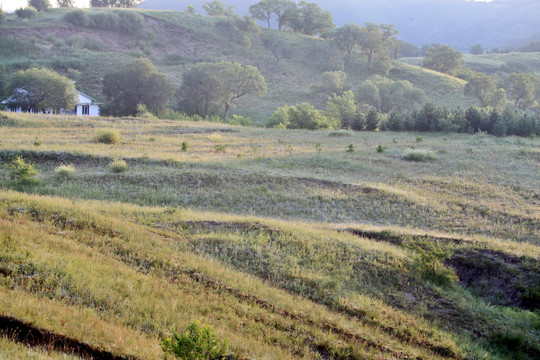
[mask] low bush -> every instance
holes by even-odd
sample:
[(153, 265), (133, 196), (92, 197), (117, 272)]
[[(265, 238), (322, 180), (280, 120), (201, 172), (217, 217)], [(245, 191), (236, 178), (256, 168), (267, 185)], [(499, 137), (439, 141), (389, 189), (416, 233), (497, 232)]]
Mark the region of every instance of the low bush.
[(55, 173), (57, 177), (62, 178), (70, 178), (75, 174), (76, 170), (74, 165), (72, 164), (62, 164), (55, 168)]
[(16, 15), (21, 19), (33, 19), (37, 17), (37, 11), (34, 7), (30, 6), (29, 6), (25, 8), (20, 8), (15, 11)]
[(113, 129), (103, 129), (99, 131), (94, 135), (93, 139), (95, 142), (107, 144), (115, 144), (120, 143), (123, 139), (121, 135), (117, 130)]
[(425, 162), (429, 161), (433, 161), (437, 159), (436, 155), (431, 151), (427, 150), (412, 149), (404, 152), (404, 154), (403, 158), (408, 161)]
[(448, 259), (451, 255), (451, 252), (436, 243), (426, 241), (418, 243), (406, 245), (409, 249), (413, 250), (416, 254), (413, 265), (415, 272), (422, 278), (433, 282), (438, 285), (445, 286), (449, 285), (458, 278), (455, 272), (452, 268), (445, 266), (444, 261)]
[(89, 19), (89, 26), (96, 29), (100, 29), (104, 30), (115, 31), (119, 30), (120, 18), (118, 15), (113, 12), (109, 11), (100, 11), (102, 12), (97, 12), (90, 14)]
[(140, 35), (144, 32), (145, 26), (145, 22), (143, 16), (135, 12), (130, 11), (128, 12), (120, 12), (119, 15), (120, 19), (119, 24), (119, 30), (123, 32), (124, 34), (129, 35), (136, 37)]
[(64, 15), (64, 21), (71, 23), (73, 25), (80, 27), (85, 27), (89, 26), (90, 22), (90, 19), (86, 11), (78, 9), (69, 12)]
[(171, 337), (165, 337), (161, 342), (162, 349), (166, 354), (170, 354), (179, 359), (188, 360), (222, 360), (226, 358), (228, 341), (227, 339), (221, 340), (216, 336), (212, 328), (208, 326), (201, 326), (198, 322), (194, 322), (186, 328), (185, 333), (179, 334), (175, 332)]
[(122, 159), (118, 158), (114, 158), (112, 162), (109, 164), (109, 168), (111, 172), (116, 173), (121, 173), (127, 171), (128, 167), (128, 164)]
[(29, 185), (36, 185), (39, 181), (35, 177), (40, 173), (33, 164), (27, 163), (25, 159), (19, 156), (14, 159), (8, 165), (10, 179), (20, 184)]

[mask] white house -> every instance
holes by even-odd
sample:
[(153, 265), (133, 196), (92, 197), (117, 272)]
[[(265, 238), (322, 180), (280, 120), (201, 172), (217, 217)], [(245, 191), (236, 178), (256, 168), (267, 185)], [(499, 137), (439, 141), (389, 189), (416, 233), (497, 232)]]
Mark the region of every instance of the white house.
[[(100, 105), (102, 104), (96, 102), (96, 100), (85, 94), (77, 90), (78, 101), (74, 109), (60, 109), (59, 114), (70, 114), (80, 116), (100, 116)], [(21, 112), (42, 113), (41, 111), (37, 111), (34, 109), (24, 109), (19, 106), (17, 107), (9, 106), (9, 103), (13, 102), (13, 101), (17, 94), (14, 94), (8, 98), (0, 103), (1, 104), (6, 106), (5, 110), (11, 112)], [(22, 89), (19, 89), (15, 91), (22, 94), (24, 98), (26, 90)], [(52, 114), (56, 112), (52, 111), (46, 111), (47, 113)]]
[(80, 116), (100, 116), (100, 104), (96, 103), (95, 99), (94, 99), (87, 95), (77, 90), (78, 98), (78, 102), (75, 111), (75, 115)]

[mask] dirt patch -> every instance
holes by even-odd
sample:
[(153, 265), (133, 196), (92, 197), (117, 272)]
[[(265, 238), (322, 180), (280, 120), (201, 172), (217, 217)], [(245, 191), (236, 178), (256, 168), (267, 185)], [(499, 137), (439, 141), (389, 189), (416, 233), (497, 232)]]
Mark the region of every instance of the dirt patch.
[(0, 336), (6, 336), (15, 342), (22, 343), (31, 347), (38, 347), (75, 355), (85, 359), (102, 360), (137, 360), (133, 357), (124, 355), (116, 355), (80, 341), (60, 334), (56, 334), (44, 329), (33, 326), (32, 324), (23, 322), (15, 318), (7, 316), (0, 316)]
[(538, 294), (540, 287), (540, 266), (539, 261), (527, 260), (499, 252), (484, 250), (468, 250), (454, 255), (446, 261), (446, 265), (451, 266), (459, 277), (459, 284), (475, 295), (494, 305), (508, 306), (531, 310), (540, 309), (540, 298)]

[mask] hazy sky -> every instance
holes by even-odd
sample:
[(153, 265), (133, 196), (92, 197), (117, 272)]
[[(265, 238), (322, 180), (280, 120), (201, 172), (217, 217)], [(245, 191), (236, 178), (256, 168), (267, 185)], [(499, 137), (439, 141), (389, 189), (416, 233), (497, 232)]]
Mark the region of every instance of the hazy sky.
[[(3, 9), (6, 10), (14, 10), (18, 8), (26, 6), (26, 5), (28, 1), (26, 0), (0, 0), (0, 4)], [(87, 7), (89, 3), (89, 0), (75, 0), (75, 2), (76, 6), (81, 7)], [(56, 0), (50, 0), (51, 4), (56, 5)], [(473, 0), (476, 1), (483, 1), (488, 2), (493, 0)], [(310, 2), (318, 2), (315, 0), (310, 0)], [(253, 0), (253, 4), (257, 2), (257, 0)], [(432, 1), (436, 1), (438, 0), (434, 0)]]

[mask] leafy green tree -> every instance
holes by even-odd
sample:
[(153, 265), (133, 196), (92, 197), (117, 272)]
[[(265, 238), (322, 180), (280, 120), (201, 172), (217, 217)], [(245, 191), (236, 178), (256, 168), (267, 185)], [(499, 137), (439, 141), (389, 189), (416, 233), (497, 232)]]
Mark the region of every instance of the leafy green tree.
[(273, 8), (273, 12), (276, 17), (277, 22), (279, 31), (287, 26), (287, 16), (296, 8), (296, 4), (290, 0), (272, 0)]
[(286, 25), (295, 32), (297, 32), (308, 35), (319, 35), (330, 31), (335, 28), (335, 27), (331, 13), (327, 11), (323, 11), (317, 4), (304, 1), (302, 1), (297, 5), (291, 3), (284, 14)]
[(344, 55), (346, 64), (350, 63), (351, 55), (352, 51), (358, 44), (362, 33), (362, 29), (359, 25), (353, 24), (347, 24), (343, 26), (334, 30), (330, 36), (332, 40), (336, 42), (339, 48)]
[(463, 68), (463, 58), (462, 53), (454, 49), (447, 45), (442, 45), (437, 47), (431, 47), (427, 52), (423, 63), (423, 67), (427, 68), (443, 73), (454, 75)]
[(73, 81), (66, 77), (60, 75), (52, 70), (32, 68), (27, 70), (21, 70), (12, 75), (8, 92), (12, 94), (7, 105), (11, 107), (20, 107), (24, 110), (29, 111), (33, 109), (39, 111), (46, 112), (50, 110), (57, 112), (61, 109), (70, 109), (74, 107), (78, 98)]
[(204, 4), (203, 3), (203, 8), (209, 16), (225, 16), (230, 17), (233, 13), (233, 6), (227, 5), (223, 2), (219, 0), (212, 0), (214, 1), (209, 1)]
[(403, 41), (399, 41), (399, 50), (398, 57), (415, 57), (420, 56), (420, 48), (414, 44)]
[(194, 6), (192, 5), (187, 5), (185, 11), (188, 14), (192, 14), (192, 15), (196, 14), (196, 10)]
[(200, 63), (196, 64), (183, 74), (182, 84), (178, 93), (179, 101), (179, 107), (189, 113), (204, 116), (211, 114), (217, 107), (220, 103), (224, 108), (223, 119), (226, 120), (229, 109), (233, 106), (236, 100), (247, 95), (264, 96), (267, 91), (267, 85), (265, 79), (260, 73), (258, 69), (252, 66), (246, 66), (236, 63), (223, 61), (218, 63)]
[(51, 7), (49, 0), (28, 0), (28, 6), (32, 6), (33, 7), (38, 11), (44, 11)]
[(359, 111), (358, 106), (355, 101), (355, 94), (349, 90), (344, 92), (341, 96), (335, 95), (329, 98), (326, 105), (326, 116), (333, 128), (341, 127), (342, 128), (352, 128), (359, 117), (358, 112)]
[(530, 105), (534, 102), (535, 96), (535, 87), (537, 80), (535, 76), (531, 74), (521, 73), (512, 73), (505, 79), (504, 83), (504, 87), (508, 96), (513, 100), (516, 107), (517, 107), (521, 101), (521, 107), (524, 108), (528, 105)]
[(342, 95), (345, 91), (350, 89), (350, 86), (347, 81), (347, 74), (342, 71), (327, 71), (322, 74), (319, 83), (310, 86), (312, 91), (316, 93), (321, 93), (327, 96)]
[(150, 111), (156, 113), (164, 110), (165, 106), (173, 91), (173, 85), (166, 74), (158, 72), (152, 63), (147, 59), (137, 59), (130, 63), (123, 66), (119, 69), (110, 71), (105, 74), (103, 82), (103, 93), (110, 102), (108, 112), (113, 115), (135, 115), (139, 104), (145, 105)]
[(484, 54), (484, 52), (483, 48), (481, 44), (474, 44), (470, 49), (470, 53), (474, 55), (480, 55)]
[(396, 40), (395, 36), (399, 33), (395, 30), (393, 25), (384, 25), (386, 24), (377, 25), (373, 23), (366, 23), (364, 28), (361, 28), (361, 31), (358, 37), (358, 44), (367, 57), (367, 66), (368, 70), (372, 71), (374, 62), (381, 61), (390, 57), (390, 53), (389, 50)]
[(330, 128), (331, 124), (325, 116), (319, 111), (315, 109), (313, 105), (305, 102), (295, 106), (291, 106), (288, 110), (288, 122), (287, 128), (292, 129), (305, 129), (314, 130)]
[(263, 21), (266, 21), (269, 29), (271, 26), (271, 22), (272, 16), (274, 12), (274, 0), (263, 0), (249, 7), (249, 12), (253, 18)]
[(405, 80), (399, 81), (394, 81), (388, 78), (376, 75), (362, 83), (357, 92), (357, 99), (359, 103), (371, 106), (383, 113), (388, 113), (394, 110), (401, 111), (410, 110), (416, 107), (422, 106), (426, 100), (426, 94), (420, 89), (413, 87), (411, 83)]
[(201, 326), (198, 322), (194, 322), (187, 328), (185, 333), (179, 334), (175, 332), (171, 337), (166, 337), (162, 340), (161, 345), (164, 352), (174, 355), (177, 358), (185, 360), (225, 360), (227, 353), (228, 339), (221, 340), (217, 337), (212, 329), (208, 326)]
[(91, 7), (100, 7), (121, 8), (133, 8), (139, 5), (142, 1), (143, 0), (90, 0), (90, 3)]
[(479, 100), (482, 107), (490, 106), (493, 107), (502, 107), (506, 101), (506, 95), (504, 90), (498, 88), (496, 79), (486, 74), (476, 73), (472, 79), (465, 85), (464, 92), (466, 96), (474, 97)]

